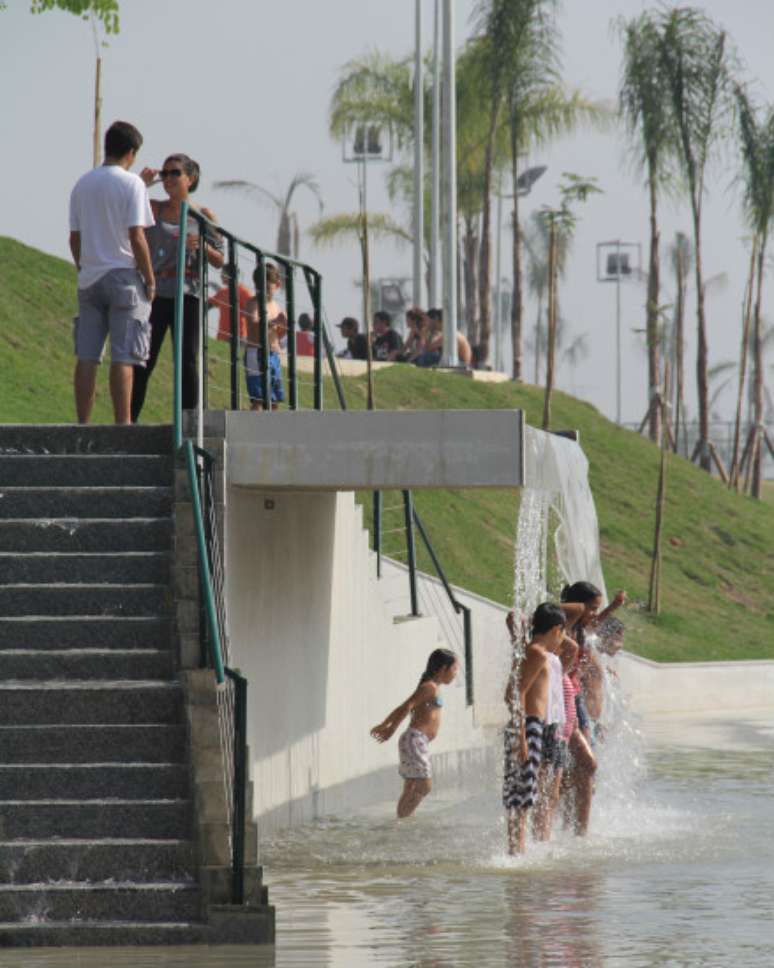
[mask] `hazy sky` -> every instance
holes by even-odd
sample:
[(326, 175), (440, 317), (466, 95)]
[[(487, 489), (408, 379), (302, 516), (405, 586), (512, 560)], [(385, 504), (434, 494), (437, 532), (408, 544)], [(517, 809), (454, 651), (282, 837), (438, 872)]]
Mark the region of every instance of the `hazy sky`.
[[(414, 0), (220, 0), (121, 0), (121, 32), (104, 52), (104, 120), (123, 118), (137, 123), (146, 138), (140, 162), (157, 166), (169, 152), (183, 151), (200, 160), (204, 177), (196, 199), (214, 209), (223, 225), (272, 249), (276, 235), (276, 215), (254, 201), (211, 189), (213, 179), (245, 178), (279, 191), (296, 171), (312, 171), (323, 189), (327, 214), (356, 208), (354, 170), (341, 162), (341, 148), (327, 137), (327, 110), (337, 74), (346, 61), (376, 47), (399, 57), (413, 50)], [(0, 232), (61, 256), (67, 256), (67, 202), (72, 183), (90, 166), (94, 55), (90, 26), (62, 11), (32, 17), (29, 0), (10, 0), (0, 16), (0, 79), (3, 149)], [(572, 335), (588, 333), (592, 354), (573, 374), (563, 366), (559, 385), (589, 399), (611, 416), (615, 406), (615, 287), (596, 283), (595, 243), (617, 237), (648, 246), (647, 200), (638, 176), (630, 171), (621, 134), (581, 133), (529, 158), (527, 164), (548, 164), (548, 171), (524, 205), (522, 215), (557, 200), (557, 184), (564, 170), (595, 177), (606, 192), (585, 204), (560, 298)], [(737, 163), (734, 157), (711, 177), (704, 238), (706, 274), (728, 273), (727, 287), (712, 287), (707, 300), (711, 364), (738, 356), (739, 309), (747, 267), (737, 192), (733, 187)], [(609, 27), (612, 18), (636, 14), (647, 5), (638, 0), (566, 0), (561, 18), (566, 83), (597, 99), (614, 99), (620, 69), (620, 45)], [(774, 5), (768, 0), (708, 0), (701, 6), (729, 31), (762, 98), (774, 97)], [(302, 239), (302, 256), (323, 270), (328, 318), (360, 313), (358, 249), (316, 250), (308, 239)], [(643, 326), (644, 289), (634, 283), (623, 290), (624, 373), (624, 420), (639, 420), (645, 409), (645, 359), (634, 329)], [(386, 243), (373, 247), (373, 276), (410, 275), (411, 251)], [(665, 248), (676, 230), (690, 231), (689, 212), (684, 204), (664, 204), (661, 242)], [(389, 209), (381, 166), (370, 168), (369, 203), (376, 211)], [(458, 42), (469, 34), (473, 0), (456, 0)], [(298, 195), (298, 207), (303, 229), (318, 216), (312, 195)], [(425, 0), (428, 45), (433, 0)], [(689, 370), (694, 371), (694, 339), (688, 345)], [(733, 409), (730, 392), (721, 404), (725, 416)], [(695, 396), (690, 388), (687, 408), (695, 414)], [(409, 212), (396, 211), (395, 216), (408, 223)], [(503, 247), (503, 266), (509, 265), (509, 248)], [(532, 326), (535, 308), (528, 304), (527, 318)]]

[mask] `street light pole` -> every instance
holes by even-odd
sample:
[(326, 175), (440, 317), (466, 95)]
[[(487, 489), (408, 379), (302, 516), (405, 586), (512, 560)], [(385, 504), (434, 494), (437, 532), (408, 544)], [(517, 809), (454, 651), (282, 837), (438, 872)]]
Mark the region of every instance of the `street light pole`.
[(429, 290), (428, 297), (429, 307), (437, 307), (439, 302), (438, 295), (438, 269), (440, 245), (440, 117), (441, 95), (441, 21), (440, 0), (435, 0), (434, 7), (433, 46), (432, 121), (431, 144), (431, 213)]
[(414, 81), (414, 179), (413, 256), (413, 304), (418, 307), (422, 302), (422, 261), (424, 235), (423, 212), (423, 181), (424, 95), (422, 53), (422, 17), (421, 10), (422, 0), (415, 0), (415, 58)]
[(502, 220), (502, 200), (501, 185), (498, 181), (497, 206), (497, 231), (495, 310), (494, 318), (495, 328), (494, 332), (495, 340), (495, 370), (499, 373), (502, 369), (502, 299), (501, 254)]
[(443, 308), (443, 345), (442, 364), (449, 367), (456, 367), (458, 363), (457, 346), (457, 213), (456, 142), (456, 78), (454, 5), (453, 0), (443, 0), (444, 22), (444, 136), (445, 178), (444, 190), (445, 198), (445, 250)]
[(616, 264), (617, 268), (616, 277), (616, 370), (616, 423), (620, 426), (622, 417), (622, 387), (621, 383), (622, 377), (621, 337), (621, 242), (619, 238), (616, 242)]

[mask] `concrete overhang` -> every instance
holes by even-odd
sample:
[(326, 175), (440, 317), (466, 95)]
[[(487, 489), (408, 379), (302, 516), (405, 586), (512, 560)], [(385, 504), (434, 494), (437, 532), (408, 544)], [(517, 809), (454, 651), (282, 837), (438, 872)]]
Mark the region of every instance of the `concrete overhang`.
[(267, 489), (322, 490), (521, 487), (524, 482), (524, 415), (518, 410), (459, 411), (306, 411), (265, 413), (225, 411), (223, 432), (227, 443), (227, 477), (230, 484)]

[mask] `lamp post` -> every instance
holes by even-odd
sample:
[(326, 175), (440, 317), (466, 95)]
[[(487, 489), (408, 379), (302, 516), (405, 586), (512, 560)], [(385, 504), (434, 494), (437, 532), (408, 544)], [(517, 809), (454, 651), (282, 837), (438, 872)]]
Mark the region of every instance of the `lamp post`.
[(443, 40), (444, 58), (443, 62), (444, 122), (443, 126), (444, 140), (444, 182), (443, 187), (444, 203), (443, 328), (443, 344), (442, 365), (455, 368), (458, 364), (457, 345), (457, 184), (456, 147), (456, 82), (454, 0), (443, 0)]
[[(345, 133), (342, 146), (342, 158), (345, 163), (357, 163), (359, 178), (358, 188), (359, 192), (360, 234), (362, 269), (362, 298), (364, 330), (367, 342), (367, 406), (369, 410), (374, 409), (371, 339), (370, 268), (367, 199), (367, 166), (369, 161), (392, 161), (392, 144), (391, 131), (376, 124), (357, 123)], [(387, 136), (387, 144), (382, 140), (385, 132)]]
[(641, 244), (615, 240), (598, 243), (596, 247), (597, 253), (597, 282), (613, 282), (616, 286), (616, 423), (620, 425), (622, 418), (622, 358), (621, 335), (621, 279), (633, 276), (637, 279), (641, 273)]
[(441, 96), (441, 23), (440, 0), (435, 0), (434, 7), (433, 42), (432, 124), (431, 133), (431, 202), (430, 225), (430, 261), (428, 302), (430, 307), (436, 307), (438, 303), (438, 268), (440, 245), (440, 118)]
[(414, 80), (414, 175), (413, 252), (413, 304), (418, 307), (422, 302), (422, 259), (424, 236), (424, 201), (423, 197), (424, 175), (423, 169), (424, 127), (424, 95), (422, 49), (422, 0), (415, 0), (415, 57)]
[[(502, 227), (502, 199), (515, 197), (511, 194), (503, 194), (500, 190), (501, 186), (498, 182), (497, 203), (497, 235), (496, 260), (495, 324), (494, 329), (495, 341), (495, 370), (499, 371), (503, 370), (502, 351), (503, 334), (502, 329), (502, 300), (501, 249)], [(547, 170), (547, 166), (536, 166), (525, 169), (517, 178), (518, 197), (526, 197), (530, 192), (532, 187)]]

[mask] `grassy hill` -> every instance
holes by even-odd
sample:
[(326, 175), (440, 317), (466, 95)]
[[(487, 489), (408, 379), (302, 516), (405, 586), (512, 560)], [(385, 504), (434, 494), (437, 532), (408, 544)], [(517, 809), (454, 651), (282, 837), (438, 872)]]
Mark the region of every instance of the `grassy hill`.
[[(604, 569), (609, 589), (626, 588), (631, 599), (623, 617), (629, 627), (626, 648), (658, 661), (774, 658), (774, 504), (732, 495), (721, 484), (678, 457), (669, 460), (663, 570), (663, 614), (656, 618), (645, 613), (659, 453), (650, 442), (609, 422), (591, 405), (557, 393), (552, 413), (555, 428), (577, 428), (590, 463), (590, 476), (599, 515)], [(65, 421), (72, 420), (70, 320), (74, 311), (75, 273), (66, 263), (6, 239), (0, 239), (0, 422)], [(455, 583), (506, 604), (512, 595), (514, 541), (519, 495), (512, 490), (416, 492), (415, 500), (450, 579)], [(529, 423), (540, 425), (543, 391), (527, 385), (480, 383), (455, 375), (396, 365), (376, 374), (376, 402), (379, 409), (486, 409), (524, 408)], [(170, 375), (167, 353), (150, 386), (147, 420), (168, 420)], [(361, 378), (345, 380), (349, 406), (365, 407), (365, 380)], [(111, 419), (104, 376), (97, 419)], [(390, 511), (385, 530), (399, 525), (399, 511)], [(397, 497), (386, 496), (386, 507), (396, 507)], [(334, 401), (332, 386), (327, 386), (326, 400)]]

